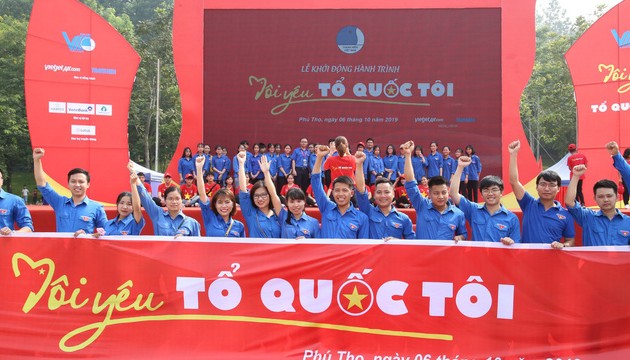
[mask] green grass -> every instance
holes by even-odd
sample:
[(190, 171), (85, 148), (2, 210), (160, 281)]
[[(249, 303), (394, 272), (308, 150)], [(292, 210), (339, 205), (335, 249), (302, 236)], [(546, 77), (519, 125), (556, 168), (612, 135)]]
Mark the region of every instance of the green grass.
[[(32, 172), (14, 172), (11, 176), (11, 186), (12, 188), (10, 192), (21, 197), (21, 192), (23, 185), (26, 185), (30, 192), (29, 197), (29, 202), (30, 202), (33, 189), (36, 187), (34, 176)], [(7, 184), (6, 173), (4, 182), (5, 186), (3, 187), (6, 192), (7, 190)]]

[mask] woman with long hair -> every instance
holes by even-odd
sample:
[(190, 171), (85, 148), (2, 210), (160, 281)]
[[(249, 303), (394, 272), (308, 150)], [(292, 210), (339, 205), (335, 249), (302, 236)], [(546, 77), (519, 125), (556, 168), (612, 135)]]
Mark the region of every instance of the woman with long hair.
[[(234, 194), (229, 190), (223, 188), (216, 191), (209, 200), (208, 196), (206, 193), (204, 183), (200, 176), (197, 179), (197, 187), (199, 189), (199, 203), (207, 237), (245, 237), (245, 231), (244, 224), (238, 220), (232, 219), (236, 211), (236, 203)], [(196, 159), (196, 168), (198, 172), (203, 169), (205, 158), (200, 157)]]
[[(265, 185), (263, 181), (257, 181), (249, 191), (248, 189), (245, 174), (244, 164), (246, 160), (246, 155), (245, 151), (241, 151), (237, 156), (239, 163), (239, 200), (244, 218), (247, 226), (249, 237), (264, 238), (278, 238), (280, 235), (280, 227), (277, 216), (271, 208), (270, 191), (273, 191), (276, 196), (275, 189), (270, 189)], [(267, 159), (262, 157), (258, 166), (260, 170), (262, 164), (268, 165)]]
[(467, 190), (468, 199), (474, 202), (478, 202), (478, 190), (480, 175), (482, 170), (482, 166), (481, 162), (474, 149), (472, 145), (467, 145), (465, 149), (466, 154), (471, 158), (471, 164), (467, 167), (469, 167), (468, 175)]
[(186, 147), (183, 151), (182, 156), (178, 162), (178, 173), (180, 177), (180, 184), (184, 184), (186, 175), (191, 174), (195, 175), (195, 169), (194, 160), (192, 157), (191, 147)]

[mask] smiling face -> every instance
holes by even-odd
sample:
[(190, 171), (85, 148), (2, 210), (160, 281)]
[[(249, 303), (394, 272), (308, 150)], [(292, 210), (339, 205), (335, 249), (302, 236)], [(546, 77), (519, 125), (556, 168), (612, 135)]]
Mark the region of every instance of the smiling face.
[(375, 189), (374, 198), (375, 204), (380, 208), (387, 208), (391, 207), (392, 202), (394, 198), (394, 190), (392, 185), (386, 182), (378, 184)]
[(125, 218), (126, 217), (131, 214), (133, 210), (132, 205), (132, 201), (130, 196), (123, 196), (117, 204), (117, 211), (121, 219)]
[(165, 200), (167, 208), (170, 213), (176, 213), (180, 211), (182, 207), (182, 198), (178, 191), (174, 190), (175, 191), (170, 191), (166, 196)]
[(77, 173), (70, 176), (68, 186), (71, 192), (73, 197), (81, 197), (85, 196), (86, 192), (90, 185), (90, 184), (87, 180), (87, 176), (81, 173)]
[(305, 200), (301, 199), (287, 199), (287, 206), (289, 211), (295, 216), (299, 216), (303, 213), (305, 206)]
[(339, 182), (334, 184), (333, 191), (333, 197), (336, 203), (340, 207), (348, 206), (354, 193), (354, 191), (349, 185), (344, 183)]
[(221, 216), (225, 218), (230, 216), (232, 211), (234, 207), (234, 202), (228, 197), (224, 195), (217, 195), (215, 206), (217, 213)]
[(268, 207), (270, 203), (270, 199), (269, 194), (266, 188), (264, 187), (259, 187), (259, 188), (255, 190), (253, 197), (254, 203), (259, 209), (267, 208)]
[(488, 206), (492, 206), (500, 204), (500, 202), (502, 195), (502, 190), (496, 185), (494, 185), (487, 188), (481, 189), (481, 194), (482, 198), (486, 204)]

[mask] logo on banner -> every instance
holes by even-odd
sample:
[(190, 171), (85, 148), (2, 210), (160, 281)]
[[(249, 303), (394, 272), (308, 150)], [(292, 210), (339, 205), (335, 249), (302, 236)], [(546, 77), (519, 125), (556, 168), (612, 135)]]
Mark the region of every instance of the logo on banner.
[(96, 46), (95, 40), (91, 38), (91, 34), (82, 33), (73, 37), (71, 41), (66, 32), (62, 32), (63, 37), (70, 51), (75, 52), (83, 52), (85, 51), (90, 52), (94, 50)]
[(66, 112), (66, 104), (65, 102), (61, 102), (49, 101), (49, 113), (58, 113), (65, 114)]
[(364, 40), (365, 40), (363, 32), (356, 26), (351, 25), (345, 27), (341, 29), (337, 35), (336, 41), (338, 46), (341, 51), (347, 54), (353, 54), (361, 50), (364, 44)]
[(108, 116), (112, 116), (112, 109), (114, 107), (110, 104), (96, 104), (96, 110), (95, 114), (97, 115)]
[(92, 104), (78, 103), (67, 103), (67, 113), (70, 114), (89, 114), (94, 115), (95, 113), (94, 105)]
[(620, 48), (629, 48), (630, 46), (630, 31), (628, 31), (624, 32), (620, 39), (618, 32), (616, 29), (612, 29), (611, 31), (614, 38)]
[[(71, 125), (71, 134), (74, 135), (95, 136), (96, 134), (96, 127), (94, 126), (82, 125)], [(84, 218), (85, 222), (89, 220), (89, 217), (86, 221)]]

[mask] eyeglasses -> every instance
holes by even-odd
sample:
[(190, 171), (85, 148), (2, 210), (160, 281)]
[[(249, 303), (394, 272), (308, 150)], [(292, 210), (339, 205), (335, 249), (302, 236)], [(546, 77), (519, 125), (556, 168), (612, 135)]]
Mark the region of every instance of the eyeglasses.
[(538, 186), (542, 188), (546, 188), (553, 189), (558, 187), (557, 183), (551, 183), (543, 182), (539, 182)]
[(252, 197), (255, 199), (265, 199), (269, 197), (269, 194), (256, 194)]
[(485, 188), (481, 190), (482, 195), (483, 194), (498, 193), (502, 192), (500, 188)]

